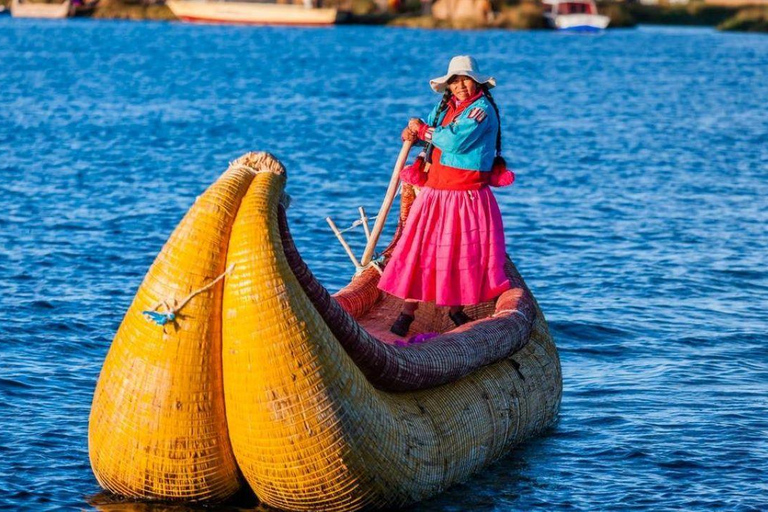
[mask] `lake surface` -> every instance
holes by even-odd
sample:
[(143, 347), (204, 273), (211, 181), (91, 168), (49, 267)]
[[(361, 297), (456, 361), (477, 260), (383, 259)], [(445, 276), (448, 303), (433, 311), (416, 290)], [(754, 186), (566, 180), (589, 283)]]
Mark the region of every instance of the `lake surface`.
[[(91, 472), (87, 452), (87, 420), (96, 379), (114, 333), (155, 255), (192, 202), (237, 157), (249, 150), (270, 150), (287, 165), (293, 205), (288, 213), (298, 247), (317, 276), (335, 292), (354, 271), (323, 219), (329, 215), (344, 227), (355, 220), (358, 204), (377, 210), (399, 147), (399, 132), (409, 116), (425, 116), (438, 98), (426, 81), (443, 73), (451, 55), (471, 52), (500, 83), (494, 94), (502, 110), (505, 154), (518, 173), (516, 186), (498, 191), (509, 251), (546, 313), (561, 353), (565, 381), (560, 423), (546, 436), (530, 442), (485, 472), (413, 510), (443, 511), (716, 509), (746, 511), (768, 507), (768, 36), (718, 33), (710, 29), (643, 28), (583, 37), (544, 32), (466, 32), (350, 27), (322, 29), (249, 28), (77, 20), (43, 22), (1, 19), (0, 27), (0, 508), (37, 510), (90, 509), (99, 488)], [(100, 506), (100, 510), (172, 510), (176, 508), (124, 504)]]

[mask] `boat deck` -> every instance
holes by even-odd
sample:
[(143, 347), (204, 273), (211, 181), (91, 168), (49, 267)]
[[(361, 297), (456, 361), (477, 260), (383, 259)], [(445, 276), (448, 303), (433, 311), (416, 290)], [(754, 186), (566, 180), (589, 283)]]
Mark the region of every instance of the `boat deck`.
[[(403, 300), (392, 296), (387, 295), (374, 307), (370, 308), (367, 313), (356, 320), (370, 334), (385, 343), (394, 345), (402, 342), (413, 336), (424, 333), (437, 332), (442, 334), (456, 328), (452, 321), (447, 317), (448, 307), (439, 307), (432, 303), (421, 303), (415, 315), (415, 319), (407, 336), (402, 338), (390, 332), (389, 328), (402, 310)], [(495, 303), (493, 301), (476, 305), (465, 307), (465, 312), (475, 320), (488, 317), (494, 313)]]

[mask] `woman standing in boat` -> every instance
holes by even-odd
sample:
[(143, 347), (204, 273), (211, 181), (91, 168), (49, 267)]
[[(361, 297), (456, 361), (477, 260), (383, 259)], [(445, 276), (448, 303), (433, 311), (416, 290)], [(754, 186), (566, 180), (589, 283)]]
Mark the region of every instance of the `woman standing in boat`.
[(498, 205), (488, 186), (510, 185), (515, 177), (506, 167), (500, 155), (501, 134), (498, 110), (489, 90), (496, 85), (495, 79), (480, 73), (475, 59), (469, 56), (456, 56), (450, 62), (447, 75), (429, 81), (433, 91), (443, 93), (442, 101), (433, 109), (426, 123), (414, 117), (403, 131), (402, 140), (422, 141), (427, 147), (414, 164), (401, 172), (402, 180), (422, 188), (413, 204), (402, 234), (382, 275), (378, 288), (405, 300), (404, 308), (390, 330), (400, 336), (406, 336), (420, 302), (433, 302), (441, 306), (449, 306), (449, 317), (458, 326), (473, 320), (463, 311), (464, 306), (492, 300), (510, 287), (504, 271), (506, 253), (502, 221)]

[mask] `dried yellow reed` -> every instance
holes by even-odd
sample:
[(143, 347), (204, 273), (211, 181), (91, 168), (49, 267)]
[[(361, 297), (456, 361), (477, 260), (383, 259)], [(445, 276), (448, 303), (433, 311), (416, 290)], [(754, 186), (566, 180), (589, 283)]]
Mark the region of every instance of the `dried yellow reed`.
[(226, 256), (232, 222), (254, 174), (249, 170), (232, 168), (199, 197), (166, 243), (145, 278), (115, 337), (105, 361), (94, 396), (89, 425), (89, 450), (94, 473), (103, 487), (124, 496), (143, 498), (177, 499), (187, 501), (221, 501), (234, 494), (242, 486), (227, 434), (221, 374), (221, 307), (222, 281), (192, 298), (177, 314), (175, 322), (157, 326), (141, 314), (160, 302), (179, 303), (193, 291), (204, 287), (225, 271)]

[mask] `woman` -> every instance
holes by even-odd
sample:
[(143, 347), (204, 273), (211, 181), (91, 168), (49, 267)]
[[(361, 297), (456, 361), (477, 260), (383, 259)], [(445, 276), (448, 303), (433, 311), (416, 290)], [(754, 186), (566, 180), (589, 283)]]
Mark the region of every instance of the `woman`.
[(500, 155), (501, 137), (498, 110), (489, 91), (495, 84), (495, 78), (480, 74), (475, 58), (468, 56), (457, 56), (450, 61), (447, 75), (429, 81), (433, 91), (444, 93), (442, 100), (433, 110), (426, 123), (418, 119), (411, 119), (402, 134), (402, 139), (426, 143), (426, 149), (415, 164), (401, 172), (402, 180), (422, 188), (412, 206), (406, 225), (379, 282), (379, 288), (405, 300), (403, 309), (390, 331), (404, 337), (413, 321), (419, 302), (426, 301), (449, 307), (449, 317), (458, 326), (473, 320), (462, 311), (465, 306), (494, 299), (510, 286), (504, 271), (506, 256), (503, 228), (499, 207), (487, 185), (501, 186), (511, 184), (515, 176), (507, 169)]

